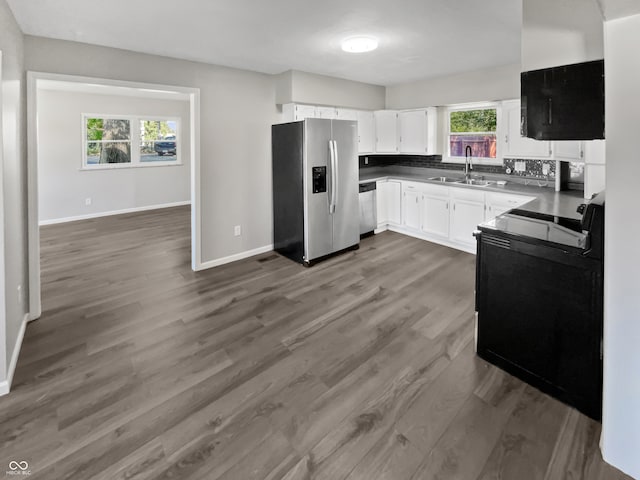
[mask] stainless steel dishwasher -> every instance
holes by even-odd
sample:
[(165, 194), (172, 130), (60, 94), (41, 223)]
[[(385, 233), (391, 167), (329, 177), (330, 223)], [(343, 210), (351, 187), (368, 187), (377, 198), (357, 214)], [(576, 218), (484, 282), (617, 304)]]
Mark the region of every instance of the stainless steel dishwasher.
[(365, 183), (359, 184), (359, 196), (360, 218), (360, 235), (365, 236), (373, 233), (377, 226), (376, 203), (376, 182)]

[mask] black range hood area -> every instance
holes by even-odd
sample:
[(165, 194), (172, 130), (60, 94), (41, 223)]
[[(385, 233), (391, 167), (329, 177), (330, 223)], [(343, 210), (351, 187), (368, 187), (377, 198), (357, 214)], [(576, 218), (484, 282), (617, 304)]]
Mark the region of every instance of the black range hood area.
[(525, 72), (521, 72), (521, 135), (538, 140), (585, 140), (604, 139), (604, 59), (581, 63)]

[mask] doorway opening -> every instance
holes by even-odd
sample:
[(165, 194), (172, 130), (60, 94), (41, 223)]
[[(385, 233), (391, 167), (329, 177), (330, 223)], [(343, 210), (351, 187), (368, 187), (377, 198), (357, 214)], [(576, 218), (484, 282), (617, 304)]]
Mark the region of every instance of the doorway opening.
[[(162, 234), (162, 221), (172, 222), (176, 212), (190, 216), (190, 264), (193, 271), (201, 269), (199, 214), (200, 210), (199, 89), (35, 72), (28, 72), (28, 200), (30, 321), (39, 318), (42, 312), (41, 253), (40, 226), (58, 224), (79, 220), (90, 220), (101, 228), (113, 226), (115, 217), (121, 219), (118, 226), (148, 221), (152, 232)], [(153, 212), (159, 209), (174, 213), (164, 217)], [(133, 236), (123, 241), (133, 243), (144, 237)], [(94, 237), (93, 242), (102, 242), (101, 237)]]

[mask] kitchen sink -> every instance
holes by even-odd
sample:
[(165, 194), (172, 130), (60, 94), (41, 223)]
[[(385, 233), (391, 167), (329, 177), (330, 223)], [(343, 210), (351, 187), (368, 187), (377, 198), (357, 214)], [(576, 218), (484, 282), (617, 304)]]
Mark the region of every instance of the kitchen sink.
[(459, 178), (455, 178), (449, 177), (442, 176), (438, 177), (432, 177), (427, 180), (434, 181), (444, 183), (457, 183), (461, 180)]
[(483, 180), (477, 179), (465, 179), (463, 180), (459, 180), (454, 183), (461, 184), (475, 186), (487, 186), (497, 183), (494, 181)]

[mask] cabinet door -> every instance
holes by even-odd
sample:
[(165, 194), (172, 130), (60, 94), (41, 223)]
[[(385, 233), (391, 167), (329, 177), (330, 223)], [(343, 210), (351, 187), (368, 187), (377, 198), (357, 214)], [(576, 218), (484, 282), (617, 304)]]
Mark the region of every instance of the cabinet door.
[(316, 107), (316, 112), (317, 118), (332, 119), (336, 119), (337, 117), (337, 112), (335, 107)]
[(399, 150), (401, 153), (426, 154), (427, 150), (427, 113), (422, 109), (417, 111), (407, 111), (398, 113), (399, 125)]
[(385, 110), (374, 112), (376, 141), (375, 148), (377, 153), (395, 153), (398, 151), (397, 138), (397, 112)]
[(389, 225), (395, 225), (397, 226), (401, 224), (402, 214), (402, 192), (401, 183), (397, 181), (388, 181), (387, 184), (387, 217)]
[(294, 121), (298, 121), (303, 120), (307, 118), (317, 118), (316, 106), (302, 105), (295, 105), (295, 112)]
[(374, 116), (373, 112), (365, 111), (358, 111), (356, 115), (357, 117), (358, 143), (358, 153), (371, 153), (374, 151), (375, 135)]
[(386, 226), (388, 223), (388, 214), (389, 192), (389, 182), (385, 181), (376, 181), (376, 207), (377, 223), (379, 228)]
[(449, 235), (449, 225), (450, 221), (449, 208), (449, 198), (444, 196), (435, 196), (427, 194), (423, 194), (422, 199), (422, 208), (421, 215), (422, 219), (421, 226), (422, 230), (426, 233), (440, 236), (447, 239)]
[(476, 241), (472, 234), (477, 228), (478, 225), (484, 221), (485, 211), (485, 204), (464, 200), (456, 199), (452, 201), (452, 210), (450, 218), (450, 240), (471, 247), (475, 246)]
[(584, 162), (583, 142), (579, 141), (553, 141), (553, 159), (560, 160), (578, 162)]
[(535, 140), (521, 136), (521, 123), (520, 101), (515, 102), (509, 102), (504, 104), (503, 115), (506, 120), (507, 132), (505, 136), (505, 157), (526, 158), (551, 158), (551, 142)]
[(342, 120), (349, 120), (356, 121), (357, 119), (357, 111), (355, 110), (341, 108), (337, 108), (336, 111), (336, 118)]
[(402, 220), (403, 226), (416, 230), (420, 228), (420, 204), (421, 194), (416, 190), (403, 190), (402, 215)]

